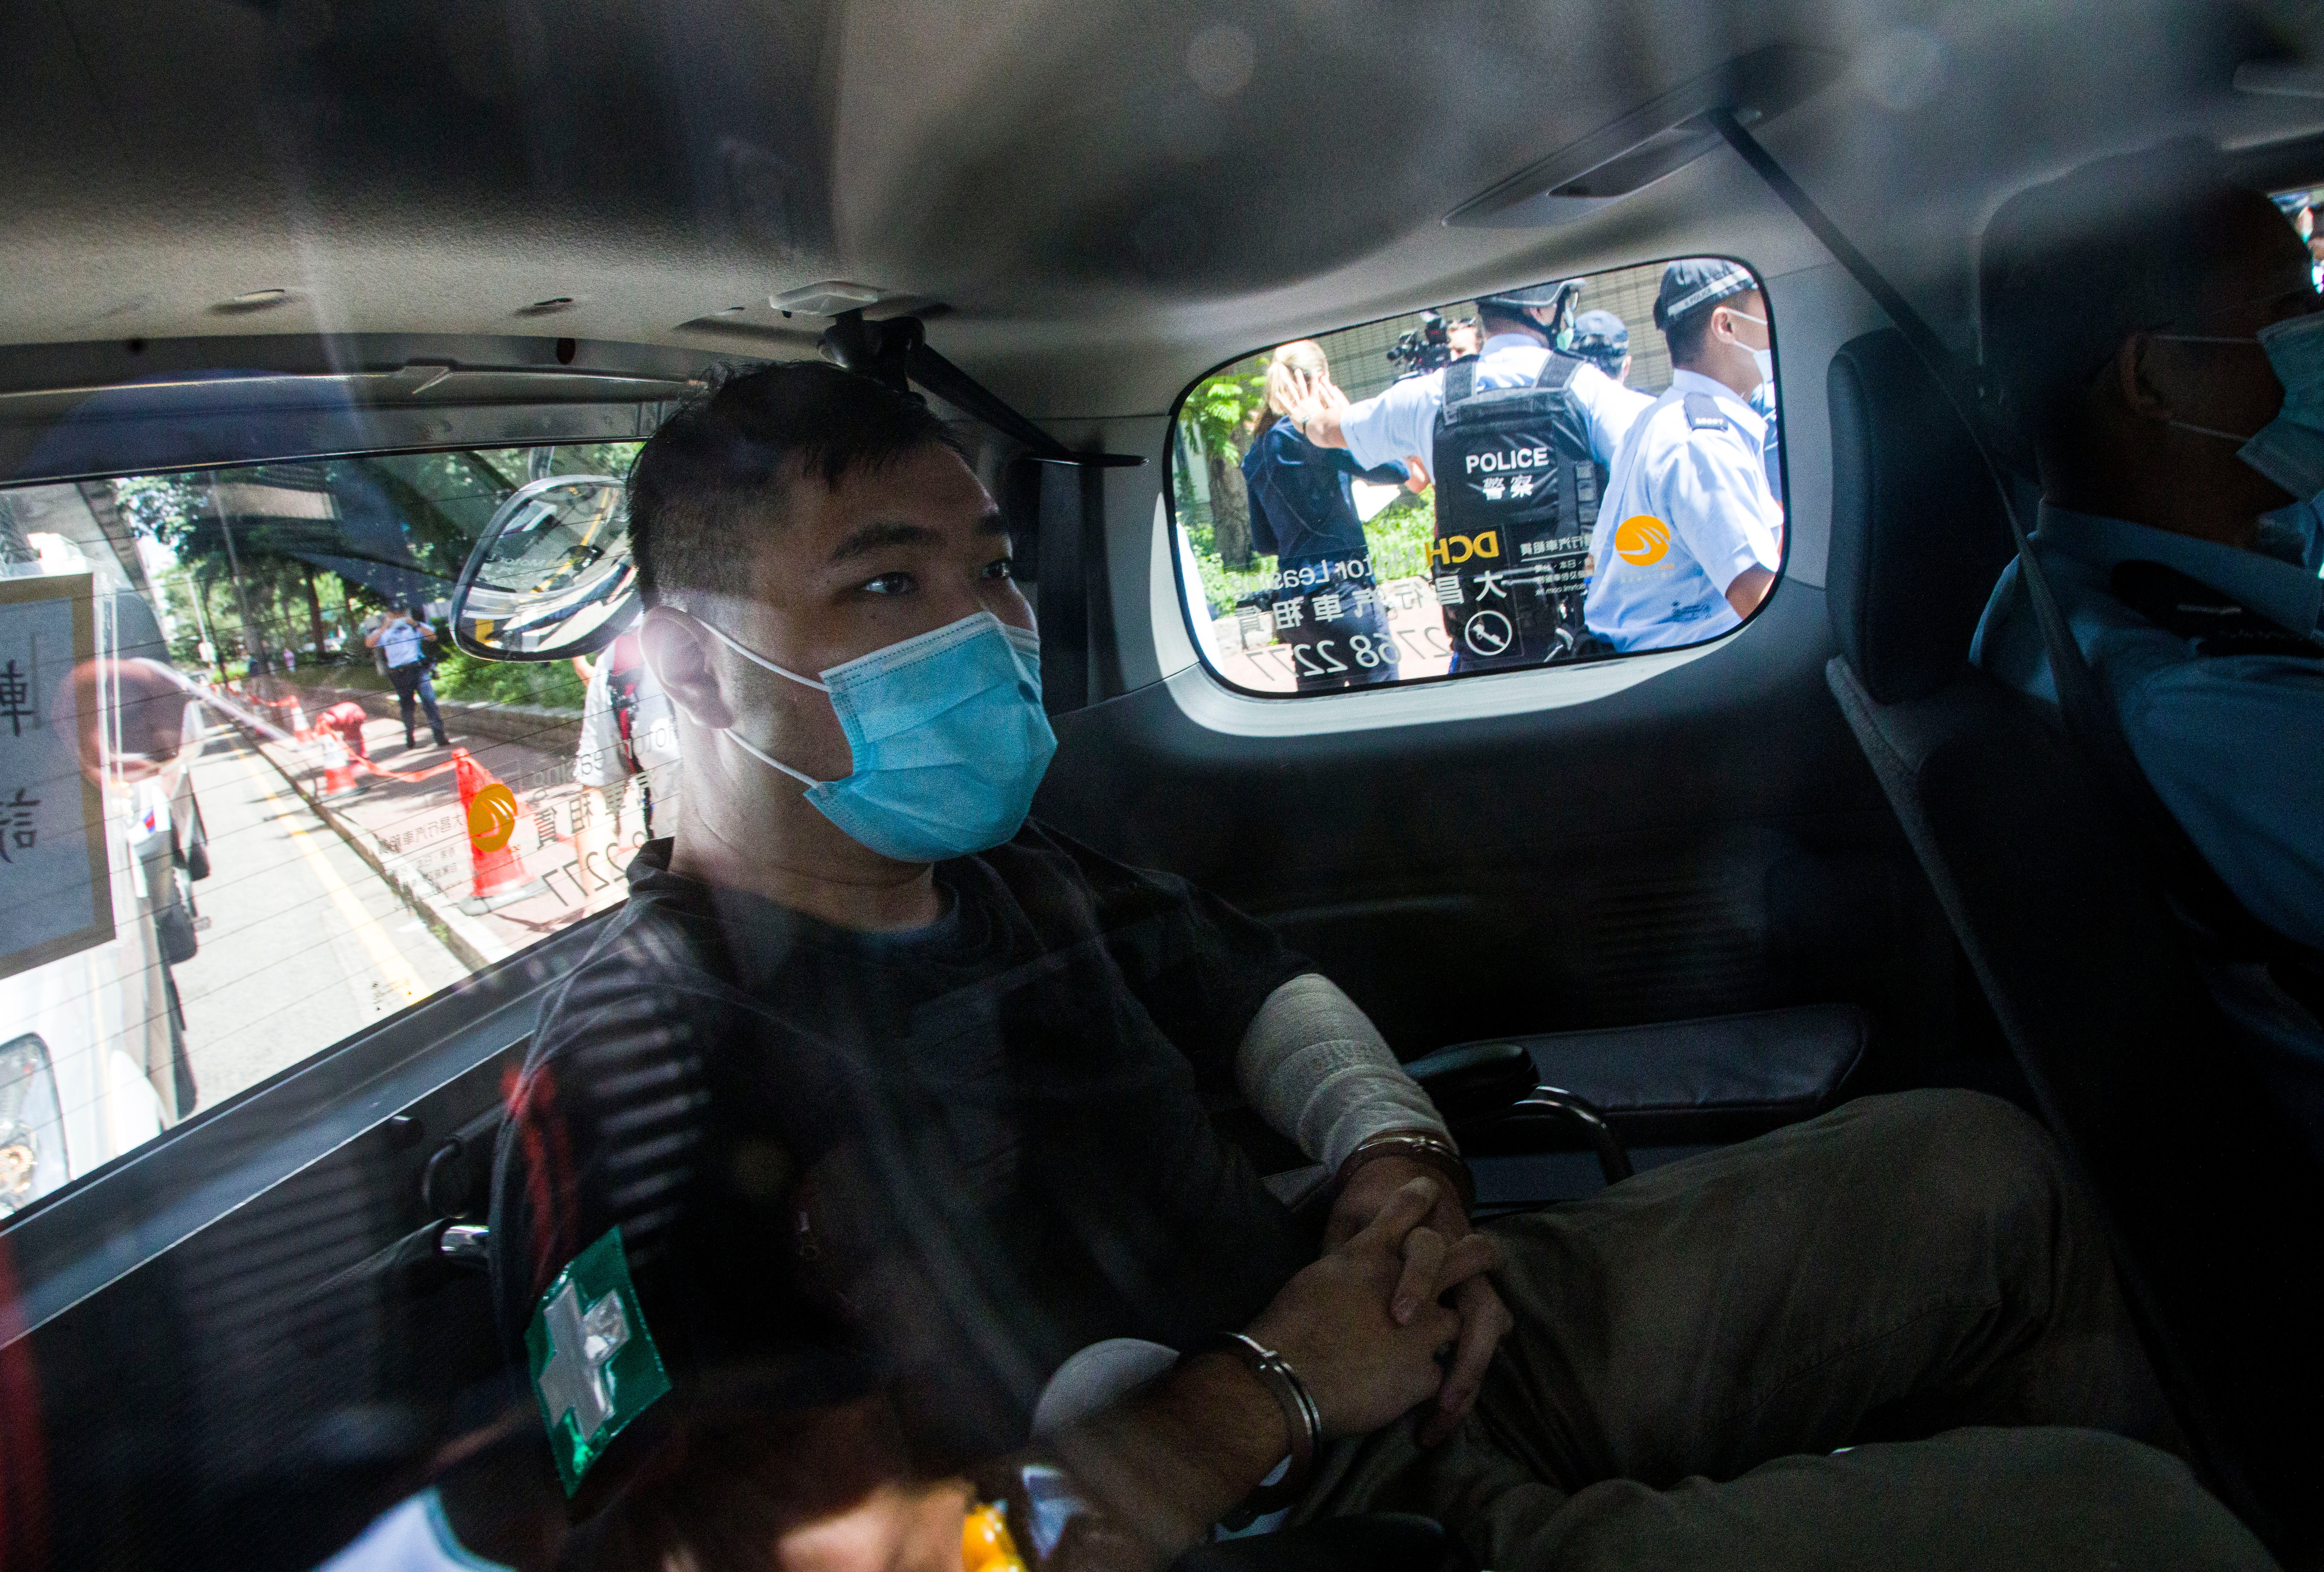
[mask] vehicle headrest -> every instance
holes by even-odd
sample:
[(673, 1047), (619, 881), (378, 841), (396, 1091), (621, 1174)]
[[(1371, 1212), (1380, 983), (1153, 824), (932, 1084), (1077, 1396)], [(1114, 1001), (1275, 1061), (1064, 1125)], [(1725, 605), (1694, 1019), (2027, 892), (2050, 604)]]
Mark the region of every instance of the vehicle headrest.
[(1834, 470), (1828, 603), (1840, 651), (1876, 701), (1896, 702), (1923, 697), (1948, 682), (1965, 665), (1972, 635), (1996, 580), (2014, 552), (2002, 502), (1967, 430), (1935, 380), (1898, 331), (1888, 328), (1851, 339), (1835, 353), (1827, 378)]

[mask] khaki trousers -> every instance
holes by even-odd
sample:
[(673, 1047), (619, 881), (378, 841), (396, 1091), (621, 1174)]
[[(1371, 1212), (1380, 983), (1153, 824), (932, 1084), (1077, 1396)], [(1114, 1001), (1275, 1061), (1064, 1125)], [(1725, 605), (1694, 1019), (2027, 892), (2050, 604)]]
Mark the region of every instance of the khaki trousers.
[(1406, 1422), (1337, 1447), (1297, 1515), (1304, 1519), (1367, 1511), (1416, 1511), (1443, 1521), (1485, 1568), (1995, 1568), (2268, 1567), (2267, 1553), (2171, 1453), (2178, 1434), (2129, 1325), (2098, 1219), (2039, 1126), (2006, 1104), (1971, 1093), (1922, 1092), (1858, 1100), (1812, 1122), (1635, 1178), (1590, 1200), (1490, 1225), (1509, 1255), (1499, 1286), (1516, 1318), (1471, 1418), (1446, 1444), (1424, 1452)]

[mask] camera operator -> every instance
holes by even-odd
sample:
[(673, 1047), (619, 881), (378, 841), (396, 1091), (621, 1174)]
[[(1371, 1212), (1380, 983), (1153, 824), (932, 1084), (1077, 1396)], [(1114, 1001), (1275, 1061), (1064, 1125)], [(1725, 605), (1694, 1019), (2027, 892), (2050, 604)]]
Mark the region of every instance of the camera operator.
[(1480, 298), (1476, 312), (1485, 339), (1480, 356), (1397, 382), (1374, 398), (1349, 404), (1326, 383), (1289, 411), (1302, 435), (1319, 447), (1345, 447), (1365, 467), (1424, 454), (1437, 488), (1436, 527), (1428, 559), (1456, 670), (1530, 666), (1572, 655), (1582, 639), (1582, 562), (1608, 469), (1632, 420), (1653, 401), (1621, 386), (1588, 362), (1552, 348), (1560, 317), (1579, 285), (1566, 282)]

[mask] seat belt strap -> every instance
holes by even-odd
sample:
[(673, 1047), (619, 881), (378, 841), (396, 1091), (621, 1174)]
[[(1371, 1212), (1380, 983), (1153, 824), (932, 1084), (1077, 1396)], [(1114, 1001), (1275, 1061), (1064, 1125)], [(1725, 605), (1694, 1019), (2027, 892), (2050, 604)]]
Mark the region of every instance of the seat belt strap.
[(2045, 647), (2067, 731), (2120, 809), (2142, 830), (2151, 870), (2172, 902), (2216, 940), (2272, 957), (2310, 952), (2257, 920), (2218, 875), (2153, 790), (2076, 641), (1984, 433), (1974, 371), (1952, 351), (1911, 303), (1777, 162), (1725, 108), (1714, 108), (1705, 116), (1745, 162), (1882, 308), (1936, 382), (1966, 429), (2001, 503), (2015, 544), (2019, 575)]

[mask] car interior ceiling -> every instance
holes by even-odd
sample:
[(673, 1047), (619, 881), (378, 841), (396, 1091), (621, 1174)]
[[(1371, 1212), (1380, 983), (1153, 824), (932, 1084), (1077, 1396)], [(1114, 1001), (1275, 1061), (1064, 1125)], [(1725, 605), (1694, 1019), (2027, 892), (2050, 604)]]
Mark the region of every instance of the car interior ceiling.
[[(2238, 1323), (2193, 1290), (2237, 1277), (2231, 1244), (2315, 1224), (2251, 1193), (2312, 1177), (2239, 1137), (2268, 1118), (2234, 1087), (2132, 1119), (2118, 1086), (2044, 1059), (2039, 925), (1993, 928), (2018, 887), (1985, 863), (1941, 883), (1976, 833), (1870, 766), (1858, 735), (1883, 724), (1867, 619), (1908, 624), (1945, 682), (1958, 678), (1969, 633), (1897, 585), (1858, 581), (1882, 456), (1960, 449), (1872, 297), (1730, 148), (1718, 144), (1645, 189), (1551, 224), (1447, 223), (1455, 208), (1686, 84), (1774, 49), (1819, 86), (1749, 129), (1962, 356), (1975, 358), (1973, 255), (1983, 221), (2009, 192), (2093, 156), (2196, 131), (2269, 187), (2324, 178), (2324, 98), (2237, 90), (2237, 69), (2324, 46), (2290, 5), (2127, 0), (1982, 8), (1922, 3), (1407, 7), (1353, 0), (1215, 8), (1249, 50), (1231, 89), (1190, 79), (1183, 8), (1056, 3), (936, 8), (899, 0), (571, 6), (60, 0), (0, 22), (16, 90), (1, 97), (0, 450), (13, 484), (379, 448), (637, 439), (720, 365), (813, 356), (830, 320), (770, 302), (816, 280), (859, 280), (882, 292), (870, 319), (918, 315), (941, 356), (1072, 450), (1142, 463), (1037, 466), (988, 429), (981, 463), (1032, 556), (1041, 619), (1075, 665), (1038, 815), (1114, 857), (1181, 874), (1261, 918), (1343, 985), (1407, 1060), (1435, 1055), (1445, 1092), (1551, 1078), (1604, 1111), (1610, 1136), (1545, 1109), (1546, 1129), (1480, 1142), (1480, 1200), (1502, 1207), (1591, 1192), (1609, 1160), (1646, 1168), (1886, 1089), (1969, 1086), (2111, 1130), (2076, 1154), (2122, 1197), (2150, 1323), (2242, 1509), (2274, 1521), (2317, 1455), (2279, 1412), (2203, 1397), (2298, 1349), (2273, 1321), (2224, 1364)], [(1185, 633), (1166, 502), (1173, 407), (1195, 379), (1259, 347), (1525, 282), (1697, 254), (1743, 258), (1765, 280), (1777, 330), (1790, 540), (1782, 581), (1762, 614), (1709, 653), (1586, 702), (1452, 702), (1440, 718), (1305, 729), (1286, 701), (1222, 700)], [(43, 1416), (58, 1565), (147, 1565), (229, 1521), (235, 1565), (311, 1567), (416, 1481), (499, 1365), (480, 1278), (438, 1251), (445, 1224), (478, 1225), (503, 1085), (544, 993), (588, 940), (570, 929), (181, 1126), (3, 1234), (43, 1386), (76, 1394)], [(2010, 549), (1988, 508), (1914, 515), (1968, 554), (1918, 567), (1972, 618)], [(2217, 1029), (2175, 972), (2154, 986), (2196, 1036)], [(2184, 1087), (2205, 1073), (2184, 1042), (2137, 1062)], [(2199, 1251), (2185, 1235), (2240, 1194), (2252, 1214)], [(2079, 950), (2050, 1014), (2110, 974)], [(1240, 1133), (1269, 1170), (1298, 1157), (1253, 1124)], [(1515, 1041), (1519, 1062), (1459, 1051)]]

